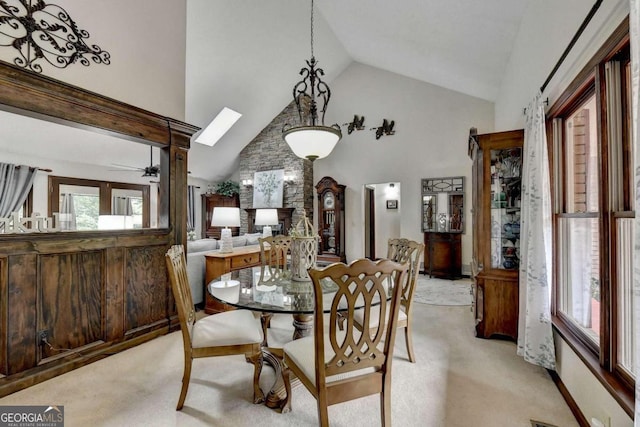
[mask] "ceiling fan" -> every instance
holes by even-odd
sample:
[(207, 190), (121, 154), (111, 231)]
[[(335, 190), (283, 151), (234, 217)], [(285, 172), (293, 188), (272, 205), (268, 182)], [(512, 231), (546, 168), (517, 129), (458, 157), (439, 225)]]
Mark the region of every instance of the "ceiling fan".
[(127, 171), (131, 172), (136, 171), (143, 171), (142, 177), (158, 177), (160, 170), (160, 164), (153, 165), (153, 149), (154, 148), (150, 147), (150, 165), (143, 168), (139, 167), (135, 167), (127, 165), (117, 164), (113, 163), (112, 165), (117, 167), (131, 169), (131, 170), (114, 169), (114, 171)]

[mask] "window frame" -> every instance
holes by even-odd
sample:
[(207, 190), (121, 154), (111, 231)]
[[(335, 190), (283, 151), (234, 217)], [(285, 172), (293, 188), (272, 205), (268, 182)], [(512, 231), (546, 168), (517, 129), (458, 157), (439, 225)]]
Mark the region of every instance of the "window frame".
[[(564, 152), (565, 137), (564, 132), (565, 121), (561, 126), (554, 126), (554, 121), (567, 117), (595, 92), (597, 109), (598, 161), (601, 180), (599, 205), (600, 255), (600, 275), (601, 297), (600, 320), (600, 346), (595, 346), (581, 329), (559, 311), (560, 290), (558, 284), (558, 238), (558, 217), (576, 217), (576, 214), (566, 214), (566, 195), (562, 189), (552, 186), (554, 269), (552, 300), (552, 318), (554, 328), (621, 406), (629, 416), (634, 417), (634, 380), (619, 364), (617, 359), (618, 345), (618, 320), (617, 291), (612, 284), (616, 282), (615, 257), (606, 256), (615, 246), (615, 219), (632, 215), (632, 211), (614, 211), (609, 205), (608, 178), (610, 174), (607, 154), (610, 150), (606, 125), (606, 117), (604, 63), (615, 59), (621, 62), (622, 99), (623, 117), (622, 121), (623, 161), (628, 165), (630, 145), (628, 135), (626, 91), (627, 87), (623, 71), (629, 48), (629, 22), (626, 18), (552, 106), (547, 114), (547, 129), (551, 178), (552, 183), (566, 183), (564, 159), (555, 160), (558, 155), (554, 145), (554, 130), (562, 129), (562, 146), (559, 151)], [(628, 183), (628, 171), (624, 170), (623, 179), (624, 209), (630, 209), (628, 198), (632, 196)]]
[(150, 186), (143, 184), (136, 184), (117, 182), (86, 179), (78, 178), (55, 176), (48, 176), (49, 186), (48, 216), (52, 216), (53, 212), (59, 212), (60, 190), (60, 185), (70, 185), (96, 187), (99, 189), (99, 215), (111, 215), (112, 189), (135, 190), (142, 191), (143, 206), (142, 228), (150, 228)]

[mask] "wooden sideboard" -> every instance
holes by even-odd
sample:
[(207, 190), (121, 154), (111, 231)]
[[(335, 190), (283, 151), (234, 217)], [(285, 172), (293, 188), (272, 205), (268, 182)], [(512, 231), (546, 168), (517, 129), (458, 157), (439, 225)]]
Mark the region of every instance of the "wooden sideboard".
[(450, 279), (457, 279), (462, 277), (461, 266), (461, 234), (457, 232), (456, 233), (440, 232), (425, 232), (424, 237), (425, 248), (424, 255), (424, 266), (425, 274), (429, 274), (432, 277), (436, 277)]
[[(246, 267), (261, 266), (261, 252), (259, 246), (247, 246), (245, 247), (234, 248), (233, 252), (227, 253), (212, 252), (205, 255), (205, 287), (214, 279), (232, 271), (241, 269)], [(235, 308), (219, 302), (209, 294), (208, 289), (205, 289), (205, 313), (211, 314), (235, 309)]]

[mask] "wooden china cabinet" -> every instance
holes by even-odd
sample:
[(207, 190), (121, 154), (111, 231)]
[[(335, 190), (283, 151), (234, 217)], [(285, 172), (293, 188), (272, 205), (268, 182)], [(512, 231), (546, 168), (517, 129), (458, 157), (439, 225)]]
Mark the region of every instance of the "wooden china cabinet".
[(320, 236), (318, 255), (318, 260), (330, 262), (346, 262), (345, 249), (345, 234), (344, 230), (345, 224), (344, 197), (345, 185), (338, 184), (332, 177), (325, 177), (320, 180), (316, 186), (318, 201), (318, 232)]
[(472, 274), (475, 284), (475, 300), (476, 336), (488, 339), (494, 335), (510, 338), (516, 341), (518, 329), (520, 235), (521, 185), (522, 163), (524, 134), (523, 130), (519, 130), (479, 135), (475, 135), (473, 128), (469, 138), (469, 154), (473, 160), (472, 173), (473, 183), (472, 187), (473, 247)]

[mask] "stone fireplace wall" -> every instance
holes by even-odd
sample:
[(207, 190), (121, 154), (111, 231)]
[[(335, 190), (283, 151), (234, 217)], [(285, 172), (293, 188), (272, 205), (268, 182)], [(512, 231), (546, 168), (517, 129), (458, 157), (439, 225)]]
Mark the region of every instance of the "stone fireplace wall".
[(261, 131), (240, 153), (239, 165), (241, 221), (242, 225), (240, 230), (241, 234), (249, 232), (246, 208), (253, 208), (253, 186), (242, 186), (242, 180), (249, 179), (253, 180), (255, 172), (283, 169), (285, 176), (290, 175), (294, 177), (293, 181), (284, 183), (282, 208), (295, 208), (292, 218), (293, 227), (302, 217), (303, 208), (307, 212), (307, 216), (313, 221), (313, 198), (315, 194), (313, 179), (313, 167), (311, 161), (301, 159), (294, 155), (282, 137), (282, 129), (285, 124), (290, 124), (299, 122), (298, 114), (295, 104), (292, 102)]

